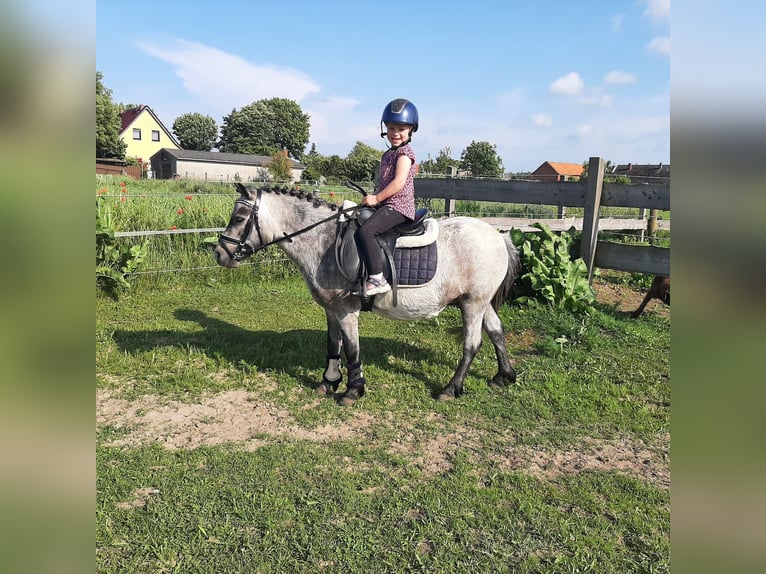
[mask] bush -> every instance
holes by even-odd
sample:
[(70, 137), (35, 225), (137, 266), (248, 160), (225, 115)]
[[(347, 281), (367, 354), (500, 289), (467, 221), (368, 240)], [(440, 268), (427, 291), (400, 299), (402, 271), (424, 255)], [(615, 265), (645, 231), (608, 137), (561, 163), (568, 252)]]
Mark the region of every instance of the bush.
[(582, 259), (571, 260), (570, 251), (574, 238), (574, 231), (563, 232), (559, 235), (551, 231), (549, 227), (539, 222), (532, 225), (539, 229), (538, 233), (524, 233), (516, 229), (512, 230), (512, 240), (519, 250), (523, 268), (525, 272), (514, 287), (515, 300), (521, 304), (535, 299), (574, 312), (586, 311), (595, 301), (595, 293), (589, 284), (587, 267)]
[(116, 298), (121, 290), (130, 288), (130, 284), (127, 280), (128, 275), (137, 271), (147, 254), (149, 244), (145, 241), (138, 245), (131, 246), (124, 244), (118, 245), (115, 239), (111, 210), (108, 206), (102, 206), (103, 198), (98, 196), (96, 204), (96, 287)]

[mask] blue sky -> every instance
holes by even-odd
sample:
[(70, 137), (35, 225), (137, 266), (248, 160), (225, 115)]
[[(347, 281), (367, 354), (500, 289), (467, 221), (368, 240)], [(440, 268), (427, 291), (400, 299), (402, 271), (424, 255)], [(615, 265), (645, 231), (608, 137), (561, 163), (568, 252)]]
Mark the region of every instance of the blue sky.
[(488, 1), (470, 3), (449, 0), (399, 3), (364, 1), (303, 2), (189, 1), (181, 3), (135, 0), (129, 3), (99, 1), (96, 5), (96, 66), (117, 102), (149, 105), (169, 129), (182, 113), (198, 112), (212, 117), (220, 127), (224, 115), (260, 99), (279, 97), (294, 99), (311, 118), (310, 140), (321, 154), (346, 156), (357, 141), (385, 150), (378, 123), (385, 103), (400, 96), (414, 101), (420, 113), (420, 128), (412, 141), (420, 161), (448, 147), (454, 159), (474, 140), (494, 143), (507, 171), (532, 171), (546, 160), (579, 163), (594, 155), (619, 163), (670, 162), (670, 0), (594, 0), (586, 3), (544, 0), (536, 2)]

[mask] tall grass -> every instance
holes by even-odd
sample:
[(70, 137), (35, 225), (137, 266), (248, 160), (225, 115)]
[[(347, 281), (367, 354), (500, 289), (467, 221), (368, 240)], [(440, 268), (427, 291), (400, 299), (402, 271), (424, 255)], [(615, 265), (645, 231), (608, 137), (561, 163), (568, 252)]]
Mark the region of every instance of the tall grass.
[[(135, 289), (141, 286), (154, 288), (168, 285), (169, 277), (182, 271), (198, 279), (212, 283), (229, 281), (232, 273), (215, 265), (207, 239), (218, 236), (217, 230), (206, 233), (169, 233), (175, 230), (198, 229), (219, 229), (226, 226), (237, 194), (232, 183), (210, 182), (186, 179), (172, 180), (135, 180), (131, 178), (99, 175), (96, 179), (96, 195), (103, 198), (100, 209), (109, 210), (115, 231), (169, 231), (167, 235), (155, 235), (139, 237), (124, 237), (120, 239), (130, 245), (147, 240), (149, 244), (148, 256), (140, 272), (132, 276), (131, 282)], [(556, 218), (557, 206), (516, 204), (470, 201), (456, 201), (456, 211), (458, 215), (494, 217)], [(244, 277), (251, 279), (256, 275), (277, 278), (296, 274), (297, 270), (276, 247), (271, 247), (251, 257), (237, 274), (240, 279)], [(358, 201), (362, 198), (358, 192), (342, 186), (310, 186), (321, 198), (339, 205), (345, 200)], [(427, 207), (434, 216), (445, 215), (445, 201), (440, 199), (417, 199), (418, 207)], [(602, 217), (637, 217), (638, 210), (630, 208), (602, 208)], [(669, 232), (658, 232), (658, 245), (669, 246)], [(614, 241), (633, 241), (620, 234), (603, 235), (602, 239)], [(568, 208), (567, 216), (582, 216), (582, 208)]]

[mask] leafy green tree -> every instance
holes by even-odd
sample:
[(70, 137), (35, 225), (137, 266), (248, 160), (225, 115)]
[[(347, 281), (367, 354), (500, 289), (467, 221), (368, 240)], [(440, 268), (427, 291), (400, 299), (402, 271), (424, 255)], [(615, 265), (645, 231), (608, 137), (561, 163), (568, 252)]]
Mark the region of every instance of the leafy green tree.
[(234, 109), (229, 115), (224, 117), (218, 148), (223, 152), (268, 155), (286, 149), (291, 157), (299, 161), (303, 158), (305, 147), (309, 139), (310, 117), (304, 113), (296, 102), (282, 98), (272, 98), (254, 102), (238, 110)]
[(97, 70), (96, 75), (96, 158), (111, 158), (124, 160), (127, 145), (119, 136), (121, 129), (121, 121), (118, 108), (112, 100), (112, 92), (102, 84), (103, 74)]
[(266, 166), (275, 181), (288, 181), (291, 179), (292, 171), (292, 164), (288, 156), (287, 150), (280, 150), (271, 155), (272, 161)]
[(504, 172), (502, 160), (497, 153), (496, 145), (483, 141), (479, 142), (473, 141), (464, 149), (461, 155), (461, 167), (470, 171), (473, 176), (501, 177)]
[(337, 183), (349, 179), (345, 160), (337, 155), (333, 155), (325, 158), (322, 162), (322, 167), (321, 172), (328, 180), (328, 182)]
[(319, 180), (324, 175), (321, 170), (324, 157), (320, 154), (318, 152), (314, 143), (312, 143), (309, 153), (305, 155), (302, 162), (305, 168), (303, 172), (303, 178), (306, 180)]
[(187, 150), (210, 151), (215, 145), (218, 132), (218, 127), (214, 119), (210, 116), (204, 115), (200, 113), (186, 113), (176, 118), (172, 126), (173, 132), (177, 138), (182, 148)]
[(452, 158), (451, 155), (451, 147), (446, 147), (439, 150), (436, 160), (429, 158), (422, 162), (420, 168), (421, 173), (438, 174), (450, 175), (453, 167), (457, 169), (460, 165), (460, 161)]
[(376, 170), (382, 156), (383, 152), (361, 142), (357, 141), (354, 147), (345, 159), (346, 174), (352, 181), (374, 181)]

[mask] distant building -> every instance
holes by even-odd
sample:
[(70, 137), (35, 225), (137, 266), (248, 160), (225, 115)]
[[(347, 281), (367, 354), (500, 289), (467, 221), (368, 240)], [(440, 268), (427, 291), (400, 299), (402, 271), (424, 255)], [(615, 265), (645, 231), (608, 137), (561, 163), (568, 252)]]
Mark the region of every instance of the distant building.
[(127, 109), (120, 114), (121, 124), (120, 138), (127, 144), (125, 156), (140, 158), (147, 163), (155, 153), (164, 148), (173, 149), (182, 148), (173, 135), (164, 125), (149, 106), (143, 104), (137, 107)]
[(670, 178), (670, 164), (637, 164), (629, 163), (615, 166), (610, 175), (619, 176), (624, 176), (630, 178), (631, 183), (663, 184), (669, 182)]
[[(266, 181), (272, 178), (267, 166), (273, 159), (269, 156), (188, 150), (166, 148), (158, 151), (150, 159), (151, 167), (157, 179), (170, 179), (175, 177), (227, 182), (238, 181), (246, 182), (251, 181)], [(291, 159), (291, 182), (301, 180), (305, 166)]]
[(531, 173), (531, 179), (545, 182), (578, 181), (584, 169), (582, 164), (546, 161)]

